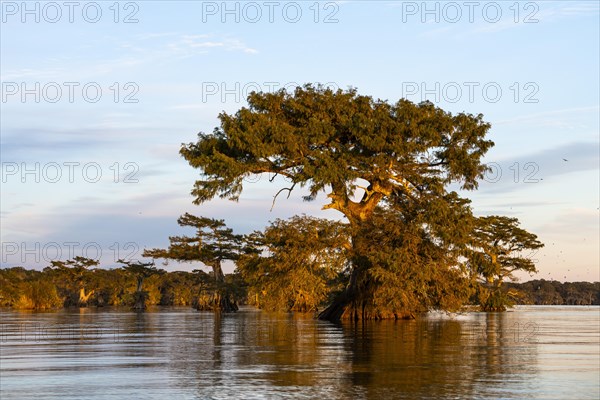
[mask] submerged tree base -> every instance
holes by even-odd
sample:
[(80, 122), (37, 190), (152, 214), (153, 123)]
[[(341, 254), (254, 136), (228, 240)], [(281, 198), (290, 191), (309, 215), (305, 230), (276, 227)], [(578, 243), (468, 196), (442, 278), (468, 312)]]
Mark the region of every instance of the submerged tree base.
[(198, 297), (196, 301), (195, 308), (199, 311), (211, 311), (232, 312), (236, 312), (239, 308), (236, 302), (232, 297), (232, 295), (226, 292), (216, 291), (218, 292), (210, 292), (206, 291), (201, 293)]
[(144, 292), (135, 292), (134, 297), (134, 303), (132, 307), (133, 310), (138, 311), (143, 311), (147, 308), (146, 307), (147, 292), (143, 291)]
[(347, 301), (346, 295), (336, 300), (318, 315), (318, 319), (334, 322), (342, 320), (350, 320), (354, 321), (365, 320), (388, 320), (415, 319), (415, 313), (409, 310), (393, 310), (377, 309), (364, 303), (354, 302)]

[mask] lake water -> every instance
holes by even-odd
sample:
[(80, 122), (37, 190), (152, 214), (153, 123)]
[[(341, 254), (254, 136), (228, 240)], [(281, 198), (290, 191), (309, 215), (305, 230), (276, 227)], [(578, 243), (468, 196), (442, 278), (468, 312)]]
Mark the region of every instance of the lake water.
[(475, 398), (511, 399), (600, 399), (600, 308), (526, 306), (504, 313), (434, 314), (417, 320), (334, 324), (299, 315), (271, 314), (249, 309), (221, 316), (185, 308), (162, 308), (139, 314), (115, 309), (75, 309), (50, 313), (0, 312), (0, 399), (190, 399), (284, 398), (357, 399), (452, 399)]

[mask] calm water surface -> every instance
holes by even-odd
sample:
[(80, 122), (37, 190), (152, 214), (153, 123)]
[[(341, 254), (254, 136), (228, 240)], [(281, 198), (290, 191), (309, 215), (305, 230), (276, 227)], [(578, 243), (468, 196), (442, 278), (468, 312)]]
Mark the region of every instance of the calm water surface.
[(0, 312), (0, 399), (235, 399), (239, 398), (402, 399), (422, 398), (439, 399), (486, 398), (503, 399), (600, 399), (600, 307), (555, 307), (531, 306), (504, 313), (474, 313), (450, 316), (435, 314), (413, 321), (372, 322), (361, 324), (333, 324), (298, 315), (269, 314), (246, 308), (235, 314), (219, 316), (186, 308), (162, 308), (139, 314), (118, 310), (75, 309), (51, 313)]

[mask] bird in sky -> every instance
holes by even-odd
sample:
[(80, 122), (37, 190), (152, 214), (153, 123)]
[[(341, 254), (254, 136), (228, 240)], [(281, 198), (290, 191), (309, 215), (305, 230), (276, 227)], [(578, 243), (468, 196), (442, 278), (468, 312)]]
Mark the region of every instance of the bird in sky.
[(563, 158), (561, 159), (565, 162), (568, 162), (568, 159)]

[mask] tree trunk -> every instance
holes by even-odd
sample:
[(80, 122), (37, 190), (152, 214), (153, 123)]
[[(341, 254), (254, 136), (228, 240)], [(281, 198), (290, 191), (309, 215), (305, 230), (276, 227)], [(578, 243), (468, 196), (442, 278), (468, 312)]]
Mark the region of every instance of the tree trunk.
[(136, 290), (137, 292), (141, 292), (142, 290), (144, 278), (143, 276), (139, 276), (137, 279), (137, 285)]
[(218, 285), (225, 282), (224, 275), (222, 268), (220, 264), (220, 261), (218, 261), (212, 266), (213, 270), (213, 273), (215, 281)]
[(356, 293), (358, 292), (357, 283), (358, 268), (353, 268), (349, 282), (344, 291), (324, 310), (318, 315), (318, 319), (331, 321), (334, 322), (344, 319), (352, 319), (350, 309), (355, 309), (355, 307), (350, 307), (351, 303), (355, 303), (356, 299)]
[(234, 312), (238, 310), (237, 304), (230, 294), (224, 289), (210, 290), (204, 290), (199, 295), (196, 302), (196, 310), (201, 311), (230, 312)]
[(87, 305), (89, 298), (93, 295), (94, 291), (94, 290), (91, 291), (86, 294), (85, 292), (85, 288), (81, 287), (79, 291), (79, 295), (78, 302), (79, 307), (87, 307)]
[(234, 312), (238, 310), (238, 306), (226, 284), (220, 261), (216, 261), (212, 266), (215, 283), (214, 290), (203, 290), (199, 295), (197, 299), (196, 306), (197, 310), (201, 311)]
[[(366, 306), (368, 299), (368, 291), (370, 284), (365, 276), (367, 271), (372, 266), (367, 257), (356, 255), (352, 259), (353, 269), (347, 285), (345, 289), (324, 311), (319, 314), (318, 319), (327, 320), (334, 322), (341, 319), (354, 321), (368, 319), (374, 319), (374, 317), (369, 315), (369, 311)], [(356, 245), (361, 240), (355, 237), (353, 240), (353, 245), (354, 251), (361, 248)]]
[(415, 317), (411, 310), (380, 309), (373, 305), (373, 300), (376, 295), (375, 289), (376, 285), (368, 273), (368, 270), (373, 267), (372, 262), (365, 255), (371, 245), (355, 233), (352, 242), (352, 251), (355, 253), (351, 260), (353, 267), (351, 275), (345, 290), (323, 311), (319, 314), (318, 318), (322, 320), (326, 320), (334, 322), (341, 320), (351, 320), (356, 321), (360, 320), (401, 319), (414, 319)]
[(140, 275), (137, 279), (137, 284), (136, 291), (134, 294), (134, 302), (133, 309), (138, 311), (142, 311), (146, 309), (146, 305), (145, 303), (147, 295), (142, 289), (143, 285), (143, 280), (145, 279), (141, 276)]

